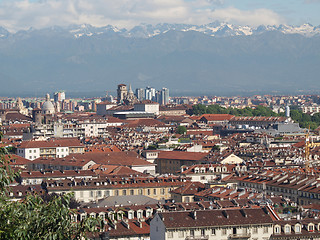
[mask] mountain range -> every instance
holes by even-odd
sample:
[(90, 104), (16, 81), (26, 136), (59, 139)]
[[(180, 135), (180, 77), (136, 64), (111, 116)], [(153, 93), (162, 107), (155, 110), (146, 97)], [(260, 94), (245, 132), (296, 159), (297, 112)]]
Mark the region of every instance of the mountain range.
[(87, 24), (64, 27), (55, 26), (50, 28), (25, 30), (12, 33), (0, 27), (0, 95), (37, 95), (62, 89), (79, 95), (94, 92), (113, 91), (119, 83), (131, 83), (133, 87), (152, 86), (156, 88), (168, 87), (174, 93), (182, 95), (201, 94), (221, 95), (226, 94), (285, 93), (317, 93), (320, 89), (319, 73), (320, 59), (320, 26), (315, 27), (309, 24), (298, 26), (287, 25), (250, 27), (215, 22), (205, 25), (167, 24), (150, 25), (142, 24), (131, 29), (120, 29), (114, 26), (96, 27)]

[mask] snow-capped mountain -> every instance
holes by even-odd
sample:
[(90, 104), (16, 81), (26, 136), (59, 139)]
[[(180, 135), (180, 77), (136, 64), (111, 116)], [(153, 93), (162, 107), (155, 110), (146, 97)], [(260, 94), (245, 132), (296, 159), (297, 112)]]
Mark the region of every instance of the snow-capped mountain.
[(160, 24), (154, 25), (142, 24), (131, 29), (122, 29), (110, 25), (102, 27), (95, 27), (85, 24), (65, 27), (57, 26), (41, 29), (30, 29), (11, 33), (0, 27), (0, 81), (6, 87), (0, 88), (0, 94), (9, 94), (28, 91), (30, 93), (56, 91), (58, 86), (67, 91), (93, 91), (107, 89), (119, 83), (130, 83), (135, 87), (141, 87), (149, 85), (159, 88), (165, 87), (199, 93), (205, 90), (208, 94), (237, 93), (262, 91), (289, 92), (311, 91), (320, 92), (319, 70), (320, 60), (320, 27), (314, 27), (308, 23), (298, 26), (281, 25), (277, 26), (261, 26), (253, 28), (248, 26), (238, 26), (226, 23), (215, 22), (205, 25), (171, 24)]
[[(320, 26), (313, 26), (309, 23), (298, 26), (284, 25), (274, 26), (266, 26), (262, 25), (257, 27), (235, 25), (216, 21), (216, 22), (203, 25), (177, 24), (168, 24), (166, 23), (154, 25), (148, 24), (142, 24), (131, 29), (120, 29), (114, 26), (109, 25), (102, 27), (95, 27), (88, 24), (77, 25), (73, 25), (66, 27), (54, 27), (38, 30), (31, 28), (26, 31), (20, 31), (15, 34), (20, 34), (25, 32), (29, 33), (33, 31), (57, 31), (61, 32), (64, 31), (70, 34), (76, 38), (84, 37), (84, 36), (88, 37), (103, 34), (108, 34), (113, 33), (118, 34), (124, 37), (143, 38), (150, 38), (167, 32), (171, 30), (184, 32), (193, 31), (199, 32), (214, 37), (221, 37), (244, 36), (255, 35), (270, 31), (280, 32), (286, 34), (298, 34), (307, 37), (311, 37), (320, 34)], [(14, 34), (11, 34), (4, 28), (0, 27), (0, 38), (4, 38)]]
[(200, 32), (213, 37), (247, 36), (250, 35), (260, 34), (267, 31), (276, 31), (281, 32), (285, 34), (298, 34), (302, 35), (306, 37), (311, 37), (320, 33), (320, 26), (315, 27), (310, 24), (304, 24), (300, 26), (281, 25), (277, 26), (260, 26), (258, 27), (242, 26), (225, 23), (213, 22), (213, 23), (202, 25), (176, 24), (159, 24), (155, 25), (147, 24), (143, 24), (136, 26), (129, 30), (125, 29), (118, 30), (118, 28), (108, 25), (110, 26), (99, 28), (95, 28), (89, 25), (85, 25), (75, 30), (70, 30), (70, 32), (75, 33), (74, 37), (78, 37), (86, 35), (87, 36), (109, 32), (113, 32), (118, 33), (125, 37), (146, 38), (153, 37), (157, 35), (165, 33), (171, 30), (186, 32), (189, 31), (193, 31)]

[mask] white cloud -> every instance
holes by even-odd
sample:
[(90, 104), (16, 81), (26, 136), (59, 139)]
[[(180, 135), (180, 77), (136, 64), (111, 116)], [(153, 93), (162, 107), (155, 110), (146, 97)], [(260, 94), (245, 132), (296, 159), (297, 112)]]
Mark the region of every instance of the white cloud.
[(86, 23), (96, 26), (104, 26), (109, 24), (121, 27), (129, 28), (142, 23), (149, 23), (153, 24), (166, 22), (167, 23), (179, 23), (202, 24), (208, 23), (217, 20), (228, 21), (226, 22), (252, 25), (267, 24), (278, 24), (283, 20), (277, 14), (267, 9), (260, 9), (249, 11), (244, 11), (234, 8), (222, 8), (225, 0), (39, 0), (35, 1), (25, 0), (0, 0), (0, 26), (3, 26), (12, 31), (33, 27), (40, 28), (56, 25), (61, 26)]
[(231, 22), (236, 23), (242, 25), (249, 25), (253, 26), (266, 25), (279, 25), (279, 24), (284, 22), (284, 19), (280, 16), (274, 12), (268, 9), (243, 10), (235, 9), (237, 8), (229, 7), (231, 8), (220, 9), (214, 10), (211, 15), (213, 19), (218, 19), (222, 20), (226, 22)]

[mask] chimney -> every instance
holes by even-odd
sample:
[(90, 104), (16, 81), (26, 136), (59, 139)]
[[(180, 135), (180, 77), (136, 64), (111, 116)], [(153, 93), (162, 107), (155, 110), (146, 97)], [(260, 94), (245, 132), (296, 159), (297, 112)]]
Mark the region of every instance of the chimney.
[(223, 209), (222, 213), (224, 216), (225, 217), (228, 219), (229, 217), (228, 213), (224, 210)]
[(194, 211), (191, 211), (191, 217), (195, 220), (197, 220), (197, 214), (196, 210), (192, 210)]

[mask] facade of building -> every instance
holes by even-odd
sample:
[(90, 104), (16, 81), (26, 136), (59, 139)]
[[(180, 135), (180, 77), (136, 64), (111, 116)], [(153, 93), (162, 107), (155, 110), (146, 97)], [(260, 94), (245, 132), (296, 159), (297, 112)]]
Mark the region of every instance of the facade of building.
[(72, 138), (74, 139), (53, 140), (45, 141), (25, 141), (20, 144), (17, 148), (17, 155), (29, 160), (33, 160), (40, 157), (57, 158), (65, 157), (71, 153), (84, 153), (84, 146), (80, 142), (80, 140)]
[(159, 103), (148, 100), (144, 100), (144, 101), (134, 104), (134, 111), (138, 111), (150, 113), (154, 113), (155, 115), (159, 115)]
[(188, 183), (187, 178), (172, 177), (154, 178), (150, 177), (146, 178), (133, 177), (131, 178), (105, 178), (90, 180), (77, 180), (79, 179), (59, 181), (59, 182), (50, 180), (46, 181), (47, 189), (48, 193), (54, 193), (59, 194), (69, 192), (74, 192), (76, 200), (86, 202), (96, 201), (111, 196), (124, 196), (131, 195), (129, 196), (144, 195), (158, 200), (171, 199), (171, 191)]

